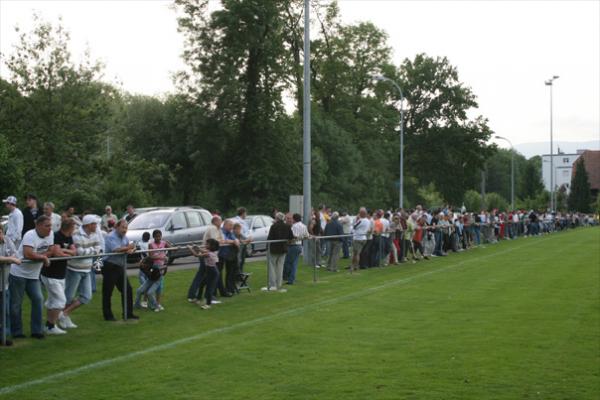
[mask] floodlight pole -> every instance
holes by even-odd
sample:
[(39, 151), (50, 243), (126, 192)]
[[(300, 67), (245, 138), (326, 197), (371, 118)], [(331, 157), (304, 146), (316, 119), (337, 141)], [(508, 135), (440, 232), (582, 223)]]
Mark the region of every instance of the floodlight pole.
[(399, 206), (401, 210), (403, 207), (403, 186), (404, 181), (403, 176), (403, 155), (404, 127), (404, 110), (403, 106), (404, 102), (404, 98), (402, 90), (400, 86), (393, 80), (382, 75), (376, 75), (372, 77), (378, 81), (389, 81), (395, 86), (398, 91), (400, 95), (401, 100), (400, 111), (400, 167), (399, 190)]
[(546, 81), (545, 80), (545, 85), (550, 87), (550, 204), (551, 212), (555, 210), (554, 187), (554, 179), (553, 156), (553, 81), (560, 77), (556, 75)]
[(304, 0), (304, 78), (303, 101), (303, 217), (304, 223), (308, 226), (311, 219), (311, 161), (311, 112), (310, 79), (310, 0)]

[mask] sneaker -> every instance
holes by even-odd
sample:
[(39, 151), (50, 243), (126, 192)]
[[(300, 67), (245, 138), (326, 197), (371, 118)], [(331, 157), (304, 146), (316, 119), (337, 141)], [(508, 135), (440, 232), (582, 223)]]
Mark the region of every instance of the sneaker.
[(148, 308), (148, 303), (147, 301), (143, 301), (140, 303), (140, 307), (143, 308)]
[(211, 304), (222, 304), (222, 302), (218, 300), (211, 300)]
[(287, 289), (283, 288), (282, 288), (278, 290), (280, 293), (286, 293), (287, 291)]
[(157, 306), (154, 310), (153, 308), (153, 311), (158, 313), (159, 312), (162, 310), (158, 307)]
[(197, 303), (198, 301), (198, 299), (190, 298), (189, 298), (186, 300), (190, 303)]
[(30, 335), (32, 336), (30, 337), (37, 339), (44, 339), (45, 337), (45, 335), (41, 333), (35, 333)]
[(47, 328), (46, 326), (45, 332), (46, 334), (51, 335), (60, 335), (68, 333), (66, 331), (61, 329), (56, 325), (52, 328)]
[(159, 303), (158, 308), (160, 311), (164, 311), (164, 307), (160, 304)]
[(211, 308), (211, 306), (207, 304), (203, 304), (205, 305), (200, 306), (200, 308), (206, 310)]
[(77, 328), (77, 324), (76, 326), (72, 321), (69, 316), (65, 316), (65, 315), (61, 313), (58, 320), (58, 324), (61, 328), (66, 329), (70, 329)]

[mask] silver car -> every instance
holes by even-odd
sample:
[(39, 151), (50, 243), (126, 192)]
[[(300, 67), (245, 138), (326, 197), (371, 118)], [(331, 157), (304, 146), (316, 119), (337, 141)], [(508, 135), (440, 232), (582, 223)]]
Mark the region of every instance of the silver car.
[[(266, 241), (267, 239), (270, 227), (274, 222), (273, 218), (269, 216), (265, 215), (248, 215), (245, 220), (249, 230), (249, 234), (252, 238), (253, 241)], [(247, 255), (250, 256), (258, 251), (267, 251), (267, 244), (262, 243), (254, 244), (250, 243), (247, 247)]]
[[(161, 231), (163, 240), (169, 241), (175, 246), (184, 246), (193, 242), (200, 242), (203, 238), (205, 233), (211, 222), (212, 216), (207, 210), (197, 207), (175, 207), (173, 208), (163, 208), (143, 213), (132, 220), (128, 227), (127, 237), (131, 241), (137, 243), (141, 241), (144, 232), (149, 232), (152, 236), (152, 232), (157, 229)], [(186, 248), (169, 252), (169, 263), (172, 263), (174, 259), (189, 256), (191, 252)]]

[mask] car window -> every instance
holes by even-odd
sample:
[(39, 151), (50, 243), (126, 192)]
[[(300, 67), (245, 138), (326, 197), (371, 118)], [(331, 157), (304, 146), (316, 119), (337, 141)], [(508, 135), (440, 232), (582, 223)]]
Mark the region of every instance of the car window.
[(179, 212), (180, 213), (174, 213), (172, 217), (172, 228), (175, 229), (182, 229), (187, 227), (187, 225), (185, 217), (183, 213)]
[(254, 225), (253, 229), (260, 228), (264, 228), (265, 226), (263, 221), (261, 217), (255, 217), (254, 220)]
[(185, 212), (188, 221), (189, 227), (196, 227), (205, 225), (205, 224), (200, 213), (195, 211)]
[(152, 212), (148, 213), (142, 214), (135, 218), (128, 226), (128, 228), (134, 230), (149, 229), (162, 228), (170, 214), (171, 213), (165, 212)]
[(206, 225), (210, 225), (212, 220), (212, 216), (208, 211), (202, 210), (200, 213), (204, 221), (205, 226)]
[(272, 218), (268, 216), (264, 216), (262, 217), (265, 223), (266, 228), (267, 227), (271, 226), (274, 222), (273, 218)]

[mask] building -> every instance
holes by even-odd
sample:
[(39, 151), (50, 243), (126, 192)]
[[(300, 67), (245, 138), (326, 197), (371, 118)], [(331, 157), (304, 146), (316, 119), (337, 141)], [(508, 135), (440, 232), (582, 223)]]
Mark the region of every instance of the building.
[[(585, 150), (579, 150), (574, 154), (569, 154), (561, 153), (560, 149), (558, 149), (558, 153), (553, 155), (554, 179), (554, 186), (556, 191), (564, 184), (568, 193), (570, 190), (571, 179), (573, 171), (573, 165)], [(550, 171), (551, 167), (551, 156), (548, 154), (542, 156), (542, 177), (545, 190), (550, 191), (551, 187)]]
[[(600, 151), (588, 150), (584, 150), (580, 155), (584, 162), (585, 168), (588, 176), (588, 180), (590, 184), (591, 192), (593, 197), (597, 197), (600, 190)], [(575, 175), (575, 161), (572, 167), (572, 172), (573, 176)]]

